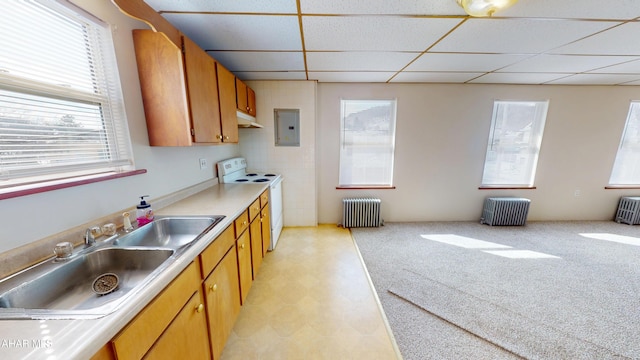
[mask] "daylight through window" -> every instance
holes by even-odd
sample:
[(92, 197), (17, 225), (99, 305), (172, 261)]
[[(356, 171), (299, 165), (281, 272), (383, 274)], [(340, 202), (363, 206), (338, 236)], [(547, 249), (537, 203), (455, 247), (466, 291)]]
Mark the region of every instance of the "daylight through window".
[(395, 137), (396, 100), (341, 100), (341, 136), (339, 186), (346, 187), (369, 186), (392, 187)]
[(533, 185), (546, 117), (548, 105), (548, 101), (495, 101), (482, 181), (482, 186), (491, 187), (532, 187)]
[(617, 153), (609, 183), (611, 185), (640, 185), (640, 101), (633, 101), (630, 105), (625, 127)]
[(71, 4), (51, 0), (31, 1), (3, 1), (0, 17), (0, 33), (12, 35), (0, 37), (0, 151), (0, 189), (28, 183), (37, 183), (76, 176), (127, 171), (134, 168), (114, 50), (109, 27)]

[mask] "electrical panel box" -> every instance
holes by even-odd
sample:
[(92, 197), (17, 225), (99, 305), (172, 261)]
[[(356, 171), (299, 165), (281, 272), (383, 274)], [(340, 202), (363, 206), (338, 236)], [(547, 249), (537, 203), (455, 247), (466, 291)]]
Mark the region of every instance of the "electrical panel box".
[(275, 139), (275, 146), (300, 146), (300, 109), (274, 109)]

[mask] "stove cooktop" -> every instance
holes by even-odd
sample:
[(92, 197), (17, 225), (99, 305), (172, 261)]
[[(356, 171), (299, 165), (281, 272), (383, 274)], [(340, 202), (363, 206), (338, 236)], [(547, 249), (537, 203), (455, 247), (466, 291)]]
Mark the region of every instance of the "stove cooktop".
[(259, 183), (264, 182), (268, 182), (272, 180), (278, 175), (269, 173), (264, 174), (252, 173), (248, 173), (243, 176), (235, 180), (234, 182), (242, 183), (251, 182), (257, 182)]

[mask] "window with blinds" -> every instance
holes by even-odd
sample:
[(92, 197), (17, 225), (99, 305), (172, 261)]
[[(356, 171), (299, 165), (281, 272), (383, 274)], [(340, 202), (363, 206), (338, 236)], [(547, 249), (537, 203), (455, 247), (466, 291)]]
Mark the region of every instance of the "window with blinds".
[(396, 100), (341, 100), (341, 137), (339, 183), (339, 187), (391, 187), (393, 179), (393, 170), (395, 143)]
[(44, 0), (3, 0), (0, 16), (0, 150), (0, 189), (86, 175), (116, 173), (133, 170), (133, 158), (112, 39), (109, 26), (66, 1)]

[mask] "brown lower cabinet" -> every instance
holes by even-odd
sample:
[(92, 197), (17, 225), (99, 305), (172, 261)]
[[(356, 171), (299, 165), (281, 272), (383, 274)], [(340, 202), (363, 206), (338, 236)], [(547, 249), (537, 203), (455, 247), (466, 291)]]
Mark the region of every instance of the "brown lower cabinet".
[[(250, 209), (247, 209), (226, 229), (178, 276), (116, 336), (93, 356), (92, 360), (167, 359), (219, 359), (239, 314), (242, 305), (245, 301), (258, 268), (253, 266), (252, 256), (258, 261), (262, 261), (263, 251), (262, 236), (257, 237), (256, 252), (252, 254), (252, 243), (250, 233), (249, 215)], [(260, 212), (254, 218), (254, 222), (259, 225), (264, 218), (265, 207), (259, 208)]]
[(229, 337), (241, 308), (240, 301), (240, 290), (238, 282), (238, 272), (236, 247), (235, 243), (228, 251), (224, 257), (203, 283), (205, 294), (209, 325), (211, 346), (214, 359), (219, 359), (221, 355), (228, 337)]
[[(112, 341), (114, 352), (118, 360), (152, 358), (153, 354), (164, 355), (152, 349), (157, 346), (161, 348), (167, 347), (166, 342), (180, 344), (178, 354), (188, 352), (200, 355), (191, 359), (210, 358), (210, 352), (207, 335), (206, 315), (204, 311), (204, 303), (200, 290), (201, 280), (199, 262), (194, 261), (120, 332)], [(164, 336), (168, 332), (179, 340), (175, 341)]]
[(144, 359), (210, 359), (211, 355), (208, 341), (207, 322), (204, 306), (204, 299), (201, 292), (197, 291), (186, 304), (144, 357)]

